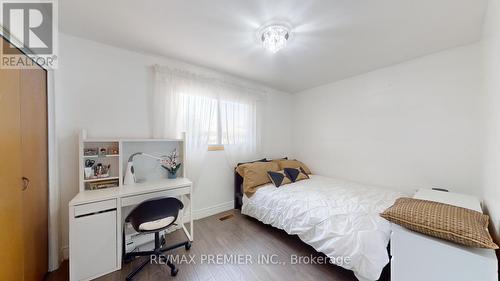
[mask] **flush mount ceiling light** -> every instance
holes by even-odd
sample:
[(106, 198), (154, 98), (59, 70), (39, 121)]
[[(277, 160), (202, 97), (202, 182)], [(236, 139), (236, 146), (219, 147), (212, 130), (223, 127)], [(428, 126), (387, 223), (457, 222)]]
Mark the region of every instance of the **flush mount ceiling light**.
[(290, 38), (291, 34), (291, 30), (290, 26), (285, 24), (280, 23), (271, 24), (265, 25), (259, 29), (258, 35), (263, 47), (273, 53), (276, 53), (287, 46), (287, 42)]

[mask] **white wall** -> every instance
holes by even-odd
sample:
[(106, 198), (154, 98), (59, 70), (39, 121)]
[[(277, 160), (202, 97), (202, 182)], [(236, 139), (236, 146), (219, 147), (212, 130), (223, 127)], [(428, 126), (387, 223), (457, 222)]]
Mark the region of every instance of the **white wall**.
[[(59, 67), (55, 73), (55, 111), (61, 206), (61, 245), (64, 249), (68, 244), (68, 202), (78, 191), (78, 132), (83, 128), (87, 129), (90, 137), (152, 137), (152, 65), (157, 64), (175, 66), (232, 80), (238, 80), (233, 77), (202, 68), (172, 60), (128, 51), (67, 35), (61, 34), (59, 38), (60, 49)], [(206, 161), (206, 166), (195, 189), (194, 200), (194, 212), (195, 216), (232, 208), (233, 194), (233, 175), (231, 169), (227, 163), (223, 152), (209, 152)], [(262, 131), (263, 153), (268, 156), (286, 156), (291, 150), (291, 128), (288, 124), (291, 117), (291, 95), (270, 90), (270, 94), (262, 110), (265, 121)], [(251, 82), (239, 81), (248, 84)]]
[(480, 46), (476, 44), (435, 54), (302, 92), (297, 94), (294, 101), (294, 114), (293, 149), (295, 156), (308, 164), (313, 171), (319, 174), (410, 191), (420, 187), (443, 187), (454, 191), (480, 195), (481, 160), (482, 106)]
[(494, 232), (498, 242), (500, 231), (500, 1), (496, 0), (490, 0), (485, 22), (483, 38), (485, 75), (485, 82), (487, 123), (487, 131), (485, 147), (485, 158), (483, 192), (484, 192), (485, 206), (492, 219)]

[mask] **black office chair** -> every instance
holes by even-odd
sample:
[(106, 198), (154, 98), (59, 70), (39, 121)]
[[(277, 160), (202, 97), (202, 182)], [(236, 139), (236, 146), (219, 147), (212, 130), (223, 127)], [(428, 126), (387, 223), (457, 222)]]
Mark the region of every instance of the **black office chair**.
[(157, 261), (161, 259), (167, 263), (171, 270), (171, 275), (176, 277), (178, 270), (175, 265), (171, 262), (169, 258), (165, 257), (162, 253), (180, 247), (184, 246), (187, 251), (191, 248), (191, 243), (187, 241), (163, 248), (166, 240), (163, 236), (161, 242), (159, 232), (175, 224), (180, 210), (184, 207), (183, 203), (179, 200), (175, 198), (159, 198), (145, 201), (135, 207), (127, 217), (125, 222), (130, 223), (138, 233), (155, 233), (155, 247), (153, 251), (131, 252), (124, 255), (125, 262), (130, 261), (134, 258), (140, 256), (149, 256), (150, 258), (145, 261), (128, 275), (126, 279), (128, 281), (132, 280), (134, 276), (142, 270), (151, 260), (151, 256), (155, 256)]

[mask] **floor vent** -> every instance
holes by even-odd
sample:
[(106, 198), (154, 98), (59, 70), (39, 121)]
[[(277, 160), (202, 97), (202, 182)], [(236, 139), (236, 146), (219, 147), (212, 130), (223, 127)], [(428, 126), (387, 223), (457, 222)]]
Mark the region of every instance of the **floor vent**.
[(233, 214), (230, 214), (223, 216), (218, 219), (221, 221), (223, 221), (234, 217), (234, 216)]

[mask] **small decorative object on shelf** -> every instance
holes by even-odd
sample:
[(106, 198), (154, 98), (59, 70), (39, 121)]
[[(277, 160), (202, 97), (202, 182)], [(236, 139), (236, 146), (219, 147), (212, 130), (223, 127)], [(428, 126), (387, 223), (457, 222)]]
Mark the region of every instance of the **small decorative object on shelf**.
[(95, 168), (95, 174), (96, 178), (105, 178), (109, 177), (109, 173), (111, 166), (110, 164), (106, 165), (101, 164), (103, 163), (98, 163)]
[(93, 160), (87, 159), (85, 162), (84, 175), (84, 179), (87, 180), (101, 179), (110, 177), (109, 173), (111, 168), (111, 164), (104, 165), (101, 163), (97, 163), (95, 166), (95, 161)]
[(93, 160), (87, 159), (85, 160), (85, 164), (84, 173), (85, 179), (90, 179), (94, 174), (94, 167), (95, 161)]
[(168, 178), (171, 179), (175, 179), (177, 176), (177, 172), (181, 166), (182, 163), (179, 162), (179, 156), (176, 149), (174, 149), (169, 155), (165, 157), (165, 159), (160, 160), (161, 165), (168, 173)]
[(94, 156), (98, 155), (98, 150), (95, 148), (86, 148), (84, 151), (84, 156)]
[(116, 187), (118, 186), (118, 181), (116, 180), (106, 180), (102, 181), (89, 183), (89, 189), (91, 190), (95, 190), (107, 188)]
[(112, 147), (109, 149), (109, 153), (112, 155), (117, 155), (119, 154), (119, 150), (118, 147)]
[(99, 156), (104, 157), (106, 156), (108, 151), (107, 149), (108, 148), (103, 147), (99, 148)]

